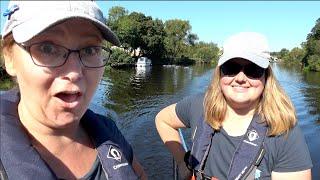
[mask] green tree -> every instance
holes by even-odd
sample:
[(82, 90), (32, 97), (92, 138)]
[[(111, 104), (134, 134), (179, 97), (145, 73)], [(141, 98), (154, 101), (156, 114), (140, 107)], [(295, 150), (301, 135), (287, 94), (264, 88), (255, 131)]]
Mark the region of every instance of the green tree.
[(120, 66), (129, 65), (134, 63), (134, 59), (125, 51), (121, 49), (115, 48), (116, 49), (112, 49), (112, 53), (109, 62), (108, 60), (108, 65), (113, 66), (111, 67)]
[(307, 40), (305, 44), (306, 54), (302, 61), (304, 67), (310, 70), (315, 71), (320, 71), (320, 17), (319, 20), (318, 18), (314, 27), (313, 27), (311, 31), (307, 36)]
[(136, 54), (136, 50), (144, 43), (143, 40), (142, 36), (146, 33), (145, 21), (152, 20), (152, 18), (151, 17), (147, 17), (143, 14), (141, 13), (133, 12), (128, 15), (122, 16), (119, 20), (117, 24), (117, 28), (116, 32), (123, 47), (128, 50), (135, 56)]
[(308, 69), (311, 71), (320, 71), (320, 55), (316, 54), (312, 55), (308, 57), (308, 62), (309, 64), (307, 68)]
[(207, 43), (200, 41), (201, 42), (197, 43), (192, 47), (189, 48), (192, 49), (188, 51), (191, 52), (190, 56), (194, 59), (195, 59), (197, 63), (216, 63), (219, 55), (220, 50), (219, 49), (217, 45), (213, 43)]
[(119, 6), (115, 6), (111, 8), (110, 8), (108, 12), (108, 15), (107, 24), (112, 30), (116, 30), (118, 28), (117, 25), (118, 20), (122, 17), (126, 15), (128, 15), (128, 11), (123, 7)]
[(175, 20), (169, 20), (165, 22), (165, 27), (166, 37), (164, 41), (165, 43), (165, 47), (167, 52), (168, 57), (173, 58), (183, 55), (183, 51), (188, 41), (188, 38), (187, 38), (190, 33), (191, 29), (191, 24), (190, 26), (189, 21), (186, 21), (178, 19), (173, 19)]
[(285, 56), (287, 56), (290, 51), (288, 49), (284, 48), (282, 48), (278, 54), (278, 58), (282, 60)]
[(302, 62), (302, 60), (304, 57), (306, 53), (304, 49), (296, 47), (294, 48), (283, 56), (282, 59), (286, 62), (284, 63), (291, 64), (298, 64)]
[(309, 34), (308, 33), (307, 40), (312, 39), (318, 39), (319, 41), (320, 37), (320, 19), (319, 17), (316, 21), (316, 22), (315, 26), (314, 26)]
[(115, 33), (118, 35), (122, 47), (130, 54), (135, 57), (145, 56), (149, 57), (153, 60), (158, 59), (164, 57), (165, 52), (164, 45), (164, 40), (165, 36), (164, 25), (160, 19), (153, 20), (151, 16), (145, 16), (143, 13), (133, 12), (129, 14), (126, 14), (126, 10), (118, 7), (118, 8), (113, 10), (114, 14), (109, 12), (109, 16), (113, 14), (113, 16), (108, 18), (113, 20), (113, 25)]
[(142, 23), (145, 28), (145, 31), (141, 33), (142, 43), (140, 47), (141, 47), (142, 55), (149, 57), (154, 61), (154, 60), (163, 58), (165, 54), (164, 40), (166, 35), (164, 29), (164, 25), (162, 21), (158, 19), (154, 20), (150, 19)]

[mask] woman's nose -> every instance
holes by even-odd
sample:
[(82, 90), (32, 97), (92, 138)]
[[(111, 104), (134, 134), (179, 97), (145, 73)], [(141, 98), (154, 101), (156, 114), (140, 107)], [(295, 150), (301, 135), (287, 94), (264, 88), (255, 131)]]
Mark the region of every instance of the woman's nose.
[(246, 76), (242, 70), (235, 76), (235, 80), (239, 82), (241, 82), (245, 81), (247, 77)]
[(78, 52), (71, 52), (67, 58), (66, 62), (63, 66), (64, 69), (63, 70), (65, 74), (65, 77), (74, 82), (81, 78), (83, 75), (84, 66), (82, 65)]

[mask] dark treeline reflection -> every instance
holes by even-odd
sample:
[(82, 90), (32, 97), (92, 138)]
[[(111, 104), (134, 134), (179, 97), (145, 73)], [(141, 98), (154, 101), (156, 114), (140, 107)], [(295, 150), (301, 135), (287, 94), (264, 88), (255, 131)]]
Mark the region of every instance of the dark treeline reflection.
[(126, 112), (132, 110), (140, 105), (146, 105), (148, 106), (153, 105), (157, 106), (157, 102), (152, 103), (151, 101), (148, 105), (145, 101), (164, 94), (169, 95), (173, 95), (180, 90), (186, 86), (193, 78), (199, 76), (213, 67), (206, 65), (201, 65), (195, 66), (191, 68), (182, 66), (169, 66), (158, 66), (143, 68), (132, 68), (123, 70), (115, 69), (107, 70), (105, 73), (105, 79), (110, 85), (107, 89), (107, 94), (112, 103), (108, 102), (104, 106), (112, 109), (118, 113)]

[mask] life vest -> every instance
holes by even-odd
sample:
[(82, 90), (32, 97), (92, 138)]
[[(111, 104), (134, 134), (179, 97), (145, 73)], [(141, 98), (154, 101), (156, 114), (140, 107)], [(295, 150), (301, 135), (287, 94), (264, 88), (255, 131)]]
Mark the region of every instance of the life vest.
[[(227, 179), (232, 180), (254, 179), (255, 168), (259, 165), (263, 157), (265, 151), (264, 150), (263, 143), (267, 133), (267, 124), (259, 121), (260, 119), (258, 115), (255, 115), (252, 120), (248, 128), (246, 133), (237, 147), (233, 156), (228, 172)], [(210, 177), (204, 174), (204, 168), (209, 152), (211, 146), (215, 146), (212, 143), (212, 139), (215, 133), (215, 130), (201, 118), (200, 118), (195, 129), (193, 140), (192, 148), (188, 155), (185, 158), (187, 165), (193, 172), (193, 174), (201, 179), (215, 179), (214, 177)]]
[[(18, 116), (17, 110), (19, 98), (18, 91), (12, 90), (0, 95), (0, 103), (1, 108), (0, 115), (0, 131), (1, 145), (0, 149), (1, 153), (0, 170), (0, 177), (4, 179), (17, 180), (23, 179), (48, 180), (58, 179), (57, 177), (45, 162), (41, 158), (35, 149), (31, 145), (27, 135), (26, 134), (23, 129)], [(89, 110), (88, 109), (81, 120), (81, 123), (91, 138), (98, 152), (98, 157), (102, 165), (103, 170), (107, 179), (112, 180), (127, 179), (131, 180), (138, 179), (130, 163), (130, 156), (132, 159), (132, 150), (125, 148), (124, 144), (117, 139), (113, 137), (113, 135), (108, 133), (115, 126), (114, 122)]]

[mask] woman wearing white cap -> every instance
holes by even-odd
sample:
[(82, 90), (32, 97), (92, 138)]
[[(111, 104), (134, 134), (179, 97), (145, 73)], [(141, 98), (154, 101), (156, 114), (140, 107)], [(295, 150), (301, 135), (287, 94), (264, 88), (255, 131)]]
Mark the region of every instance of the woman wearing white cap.
[[(156, 126), (161, 138), (174, 157), (179, 166), (179, 173), (185, 178), (190, 177), (200, 179), (288, 179), (311, 179), (311, 172), (312, 164), (308, 149), (303, 136), (297, 124), (294, 107), (277, 82), (269, 64), (268, 44), (266, 38), (261, 34), (250, 32), (243, 32), (232, 36), (225, 41), (222, 55), (214, 72), (212, 81), (205, 94), (200, 94), (186, 98), (161, 110), (156, 117)], [(186, 127), (192, 129), (192, 150), (186, 153), (181, 144), (177, 129)]]
[(8, 19), (2, 31), (3, 41), (3, 50), (6, 71), (16, 80), (18, 88), (3, 93), (0, 97), (1, 104), (0, 108), (1, 118), (0, 126), (1, 144), (0, 179), (18, 180), (23, 179), (136, 179), (146, 179), (144, 172), (134, 155), (131, 147), (117, 128), (113, 121), (88, 109), (89, 104), (104, 72), (104, 67), (110, 55), (110, 50), (102, 45), (105, 39), (115, 45), (120, 45), (117, 37), (105, 24), (105, 19), (101, 11), (93, 1), (62, 1), (56, 2), (48, 1), (12, 1), (4, 15)]

